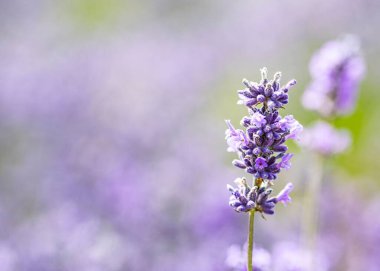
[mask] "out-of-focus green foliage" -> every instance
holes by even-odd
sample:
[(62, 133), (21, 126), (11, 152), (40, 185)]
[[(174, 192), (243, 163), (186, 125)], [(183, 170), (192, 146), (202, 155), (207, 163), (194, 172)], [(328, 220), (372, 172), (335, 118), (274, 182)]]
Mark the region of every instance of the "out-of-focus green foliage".
[(69, 16), (79, 23), (79, 24), (88, 28), (95, 28), (106, 23), (110, 23), (114, 22), (116, 18), (120, 16), (122, 12), (126, 7), (121, 0), (76, 0), (72, 1), (67, 1), (66, 8)]

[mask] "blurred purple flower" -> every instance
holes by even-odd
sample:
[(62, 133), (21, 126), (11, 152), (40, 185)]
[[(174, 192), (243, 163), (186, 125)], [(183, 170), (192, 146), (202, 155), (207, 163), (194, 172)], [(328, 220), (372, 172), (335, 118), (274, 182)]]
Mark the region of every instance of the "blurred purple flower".
[[(106, 44), (80, 45), (55, 51), (44, 50), (42, 44), (26, 44), (22, 54), (10, 44), (6, 51), (1, 51), (5, 64), (1, 68), (0, 92), (1, 112), (1, 125), (7, 126), (0, 143), (12, 146), (7, 159), (2, 160), (2, 191), (17, 191), (11, 197), (2, 192), (3, 208), (13, 215), (1, 222), (13, 232), (10, 251), (15, 251), (8, 260), (10, 266), (15, 258), (16, 267), (11, 270), (134, 270), (155, 268), (160, 271), (175, 266), (177, 270), (187, 270), (180, 263), (187, 259), (189, 251), (196, 247), (192, 256), (198, 260), (189, 264), (188, 270), (199, 269), (206, 265), (223, 264), (222, 256), (216, 257), (212, 246), (226, 247), (237, 238), (230, 233), (240, 221), (226, 218), (224, 204), (204, 201), (202, 207), (198, 203), (199, 196), (207, 200), (216, 186), (200, 187), (215, 171), (225, 177), (227, 170), (220, 169), (220, 157), (209, 150), (200, 139), (196, 142), (196, 125), (189, 121), (185, 127), (179, 124), (191, 115), (205, 100), (201, 93), (212, 80), (216, 64), (211, 48), (189, 41), (172, 41), (149, 32), (141, 37), (123, 40), (107, 40)], [(67, 200), (84, 218), (57, 209)], [(221, 224), (219, 230), (229, 236), (221, 242), (208, 233)], [(185, 188), (192, 192), (185, 200), (183, 194), (177, 192)], [(143, 194), (152, 194), (149, 201), (140, 200)], [(205, 210), (212, 210), (215, 216), (205, 217)], [(186, 93), (186, 99), (182, 99), (177, 87)], [(205, 56), (198, 60), (192, 58), (192, 54)], [(108, 254), (111, 250), (118, 251), (111, 258)], [(173, 77), (180, 81), (173, 85)], [(212, 172), (207, 164), (214, 164)], [(154, 223), (146, 223), (147, 216)], [(163, 121), (152, 121), (152, 116)], [(144, 123), (150, 123), (148, 131)], [(181, 260), (176, 252), (181, 252)], [(146, 254), (150, 260), (145, 262)], [(55, 217), (51, 209), (57, 212)]]
[(309, 251), (292, 242), (282, 242), (276, 244), (273, 249), (273, 255), (277, 255), (273, 259), (273, 263), (272, 270), (277, 271), (305, 271), (312, 270), (325, 271), (329, 270), (328, 267), (327, 262), (324, 256), (320, 251), (316, 251), (314, 254)]
[(349, 132), (346, 130), (338, 130), (326, 122), (318, 121), (313, 125), (305, 130), (302, 137), (301, 141), (298, 143), (302, 146), (306, 148), (317, 152), (321, 154), (326, 156), (340, 153), (346, 150), (350, 146), (351, 142), (351, 138)]
[[(246, 252), (247, 248), (245, 245), (243, 249), (236, 245), (231, 245), (227, 251), (226, 266), (235, 271), (246, 271)], [(264, 249), (255, 247), (253, 251), (253, 257), (255, 265), (253, 271), (267, 271), (271, 270), (270, 268), (272, 259), (270, 253)]]
[[(279, 242), (274, 245), (271, 253), (264, 249), (255, 247), (253, 251), (253, 260), (255, 264), (254, 271), (307, 271), (311, 270), (325, 271), (329, 270), (329, 266), (325, 257), (321, 251), (318, 251), (314, 254), (293, 242)], [(232, 271), (246, 271), (246, 246), (242, 249), (236, 245), (232, 245), (227, 252), (226, 264)], [(312, 263), (318, 264), (318, 268), (311, 268)]]
[(14, 260), (15, 270), (82, 270), (86, 271), (109, 270), (121, 270), (126, 259), (126, 254), (130, 249), (126, 247), (124, 237), (115, 228), (93, 216), (82, 213), (75, 208), (72, 204), (61, 203), (62, 206), (35, 217), (14, 230), (14, 234), (11, 238), (11, 242), (17, 255)]
[(345, 38), (328, 42), (314, 55), (310, 63), (310, 71), (313, 81), (306, 90), (303, 96), (303, 105), (308, 109), (317, 111), (324, 116), (329, 116), (334, 114), (341, 115), (349, 113), (353, 110), (356, 102), (358, 89), (359, 84), (363, 77), (365, 72), (365, 66), (364, 61), (360, 53), (360, 48), (359, 41), (354, 36), (346, 36)]

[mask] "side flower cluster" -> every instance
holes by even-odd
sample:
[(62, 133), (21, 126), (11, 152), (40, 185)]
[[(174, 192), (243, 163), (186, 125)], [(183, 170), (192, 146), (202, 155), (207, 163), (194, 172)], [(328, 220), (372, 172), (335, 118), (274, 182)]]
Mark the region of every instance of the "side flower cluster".
[(231, 192), (230, 202), (230, 206), (234, 208), (238, 212), (247, 212), (253, 210), (261, 213), (268, 214), (274, 214), (274, 208), (277, 203), (281, 202), (285, 205), (292, 200), (289, 194), (293, 188), (292, 183), (288, 183), (282, 191), (275, 197), (271, 197), (272, 189), (270, 188), (271, 184), (270, 182), (263, 182), (260, 186), (256, 185), (252, 187), (249, 186), (245, 178), (239, 178), (234, 181), (238, 186), (237, 188), (227, 185), (228, 190)]
[[(285, 143), (289, 139), (299, 139), (299, 135), (304, 128), (296, 121), (292, 115), (281, 117), (278, 110), (288, 103), (288, 91), (297, 81), (292, 80), (284, 86), (280, 88), (280, 83), (281, 73), (275, 73), (273, 80), (267, 80), (267, 69), (263, 68), (261, 71), (262, 78), (260, 83), (250, 82), (245, 79), (242, 81), (246, 88), (238, 91), (240, 99), (238, 103), (246, 105), (248, 108), (249, 115), (244, 117), (241, 121), (241, 125), (246, 129), (235, 129), (229, 120), (226, 121), (228, 128), (226, 131), (226, 139), (228, 146), (227, 150), (238, 154), (238, 159), (233, 160), (233, 165), (244, 170), (249, 174), (253, 175), (255, 181), (252, 188), (249, 187), (245, 179), (239, 179), (237, 190), (230, 186), (227, 187), (232, 194), (230, 204), (237, 212), (247, 212), (253, 210), (268, 214), (273, 214), (274, 205), (279, 201), (277, 197), (273, 198), (268, 198), (271, 192), (272, 180), (276, 179), (279, 172), (283, 169), (289, 169), (291, 165), (290, 160), (293, 154), (287, 153), (287, 147)], [(290, 192), (292, 185), (288, 185), (286, 189), (287, 193)]]

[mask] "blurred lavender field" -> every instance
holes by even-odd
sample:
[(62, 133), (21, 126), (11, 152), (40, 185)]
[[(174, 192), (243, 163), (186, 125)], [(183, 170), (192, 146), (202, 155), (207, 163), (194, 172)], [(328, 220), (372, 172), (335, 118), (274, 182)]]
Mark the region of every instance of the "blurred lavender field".
[[(0, 68), (0, 270), (56, 271), (71, 270), (95, 271), (187, 270), (212, 271), (231, 270), (226, 263), (228, 248), (245, 243), (247, 220), (228, 206), (228, 192), (224, 187), (241, 173), (230, 165), (231, 155), (226, 152), (224, 119), (229, 118), (238, 123), (244, 109), (236, 106), (236, 92), (243, 77), (256, 78), (260, 67), (267, 66), (272, 72), (282, 69), (286, 81), (294, 77), (299, 81), (290, 94), (292, 102), (286, 110), (306, 126), (317, 120), (317, 115), (302, 108), (301, 96), (311, 80), (308, 69), (311, 55), (327, 41), (348, 33), (354, 34), (360, 38), (367, 69), (365, 78), (361, 85), (356, 110), (351, 114), (334, 120), (333, 125), (350, 131), (352, 144), (346, 152), (326, 160), (319, 208), (320, 224), (318, 246), (327, 270), (380, 270), (380, 188), (378, 166), (380, 119), (379, 101), (380, 39), (377, 34), (380, 21), (380, 2), (374, 0), (290, 1), (211, 1), (199, 2), (166, 0), (146, 1), (97, 0), (31, 1), (0, 1), (0, 57), (2, 61)], [(257, 221), (256, 244), (285, 258), (283, 242), (300, 243), (304, 188), (310, 177), (311, 153), (293, 144), (291, 148), (296, 154), (292, 169), (279, 177), (279, 182), (292, 181), (296, 187), (292, 204), (286, 208), (279, 207), (278, 216)], [(287, 265), (278, 264), (275, 270), (292, 271)]]

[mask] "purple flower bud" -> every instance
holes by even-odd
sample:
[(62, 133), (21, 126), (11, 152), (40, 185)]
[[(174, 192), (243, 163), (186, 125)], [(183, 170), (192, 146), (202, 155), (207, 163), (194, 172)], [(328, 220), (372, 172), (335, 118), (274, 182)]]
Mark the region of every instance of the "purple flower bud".
[(250, 125), (251, 119), (248, 117), (247, 116), (243, 117), (243, 118), (240, 123), (241, 123), (242, 126), (247, 127)]
[(246, 167), (245, 163), (244, 163), (241, 161), (236, 159), (232, 161), (233, 165), (239, 168), (245, 169)]
[(264, 134), (263, 130), (259, 129), (261, 130), (257, 130), (256, 134), (260, 137), (261, 136)]
[(249, 107), (250, 107), (256, 104), (257, 102), (258, 101), (254, 98), (250, 99), (249, 99), (244, 102), (245, 105)]
[(241, 99), (248, 98), (254, 98), (254, 94), (253, 96), (252, 94), (249, 90), (245, 89), (246, 90), (239, 90), (238, 92), (239, 96)]
[(261, 103), (263, 103), (265, 100), (265, 96), (260, 94), (260, 95), (257, 96), (257, 101)]
[(270, 131), (271, 131), (271, 126), (269, 125), (267, 125), (265, 126), (263, 131), (267, 133)]
[(288, 148), (286, 147), (288, 146), (282, 145), (277, 145), (279, 146), (274, 146), (273, 149), (274, 151), (279, 152), (286, 152)]
[(247, 212), (248, 211), (247, 207), (246, 207), (243, 205), (242, 205), (236, 208), (237, 213), (238, 212)]
[(242, 82), (247, 88), (251, 88), (252, 86), (252, 85), (248, 80), (244, 78), (242, 81)]
[(262, 147), (261, 149), (262, 153), (264, 153), (266, 155), (271, 154), (271, 152), (269, 148), (267, 147)]
[(273, 139), (273, 133), (271, 132), (267, 133), (266, 134), (266, 138), (269, 139)]
[(265, 96), (267, 97), (271, 97), (273, 93), (273, 89), (271, 85), (268, 84), (264, 91)]
[(292, 79), (294, 80), (289, 81), (285, 87), (284, 88), (283, 90), (286, 94), (290, 88), (296, 84), (296, 80)]
[(252, 165), (252, 164), (250, 160), (251, 160), (251, 157), (247, 156), (245, 157), (244, 158), (244, 162), (246, 166), (247, 167), (251, 167)]
[(256, 148), (253, 150), (253, 154), (258, 155), (261, 153), (261, 149), (260, 148)]
[(247, 169), (246, 167), (246, 172), (250, 174), (255, 174), (256, 172), (256, 170), (252, 167), (248, 167)]
[(281, 139), (281, 135), (278, 133), (273, 133), (273, 136), (274, 140), (278, 140)]

